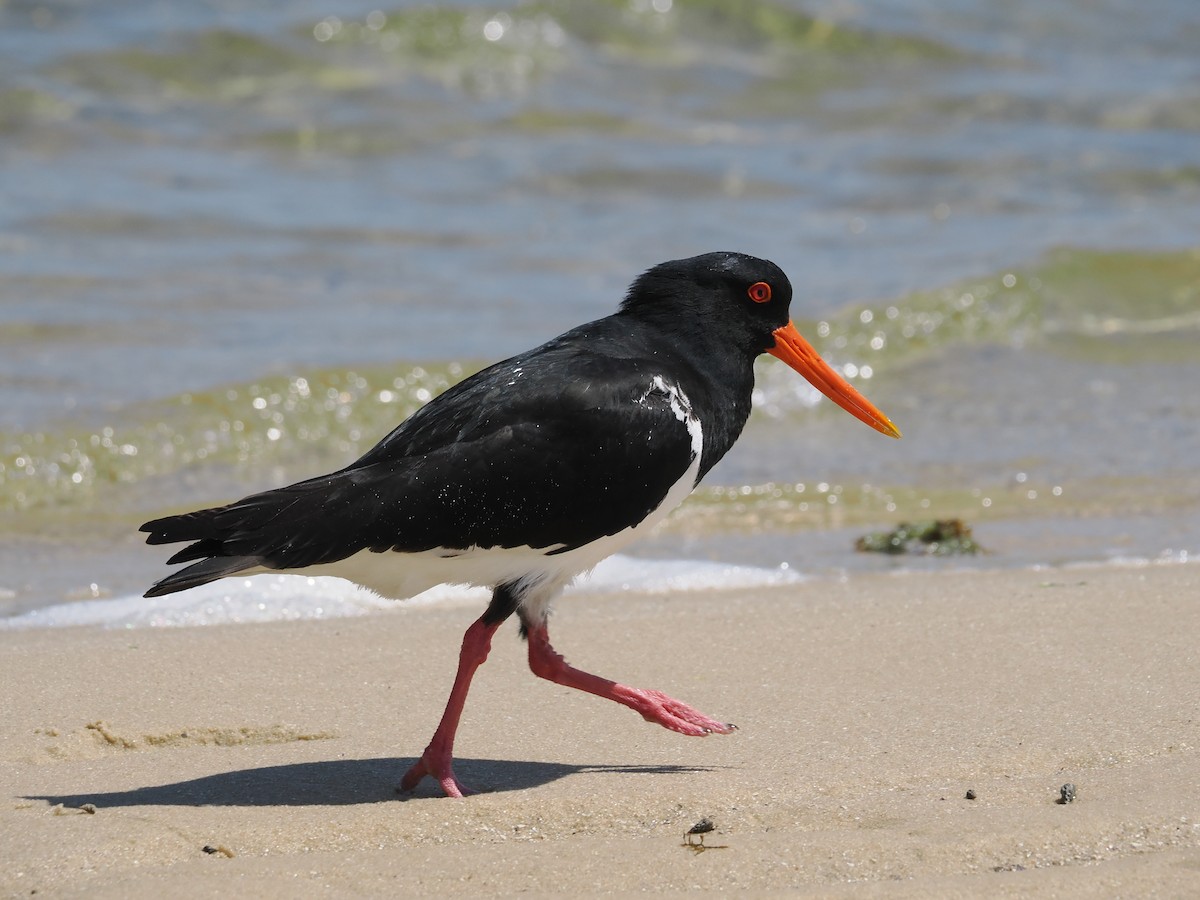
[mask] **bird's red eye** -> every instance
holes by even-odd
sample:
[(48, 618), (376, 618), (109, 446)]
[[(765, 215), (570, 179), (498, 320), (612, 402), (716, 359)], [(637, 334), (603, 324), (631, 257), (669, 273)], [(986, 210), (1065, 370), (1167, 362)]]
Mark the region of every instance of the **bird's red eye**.
[(771, 299), (772, 293), (770, 285), (765, 282), (758, 282), (748, 287), (748, 295), (751, 300), (757, 303), (765, 303)]

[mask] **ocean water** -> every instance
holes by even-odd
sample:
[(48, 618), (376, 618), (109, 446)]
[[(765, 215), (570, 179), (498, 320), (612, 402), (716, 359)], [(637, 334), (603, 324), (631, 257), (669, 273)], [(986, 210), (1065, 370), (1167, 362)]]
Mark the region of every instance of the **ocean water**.
[[(771, 257), (791, 275), (800, 330), (904, 430), (903, 441), (887, 441), (837, 410), (775, 360), (760, 363), (755, 413), (740, 444), (660, 533), (634, 550), (624, 582), (648, 590), (660, 564), (746, 568), (767, 584), (782, 571), (824, 576), (943, 566), (1057, 566), (1096, 560), (1195, 560), (1200, 548), (1200, 7), (1191, 0), (891, 0), (879, 3), (692, 0), (395, 3), (117, 3), (8, 2), (0, 13), (0, 617), (56, 605), (128, 601), (165, 572), (163, 550), (142, 546), (136, 525), (152, 516), (217, 502), (345, 465), (438, 391), (480, 367), (613, 310), (632, 276), (661, 260), (722, 248)], [(908, 519), (961, 517), (988, 553), (972, 558), (883, 557), (855, 552), (855, 537)], [(266, 603), (277, 589), (253, 584), (240, 600)]]

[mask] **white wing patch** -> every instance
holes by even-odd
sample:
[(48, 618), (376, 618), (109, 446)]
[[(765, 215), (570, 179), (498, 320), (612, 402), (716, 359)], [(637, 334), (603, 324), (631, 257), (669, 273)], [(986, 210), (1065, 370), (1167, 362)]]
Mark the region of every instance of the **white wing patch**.
[(655, 393), (663, 394), (668, 398), (671, 410), (677, 419), (684, 425), (690, 437), (693, 457), (697, 460), (702, 455), (703, 445), (703, 437), (700, 421), (694, 414), (689, 400), (677, 385), (669, 384), (660, 376), (654, 376), (651, 385), (639, 399), (639, 403), (645, 405), (648, 398)]

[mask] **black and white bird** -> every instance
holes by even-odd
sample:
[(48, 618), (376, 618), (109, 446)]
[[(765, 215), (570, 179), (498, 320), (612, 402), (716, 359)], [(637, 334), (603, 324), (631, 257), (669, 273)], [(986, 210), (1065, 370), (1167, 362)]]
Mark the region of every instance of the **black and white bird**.
[(552, 648), (547, 629), (550, 602), (571, 580), (646, 533), (677, 507), (736, 441), (750, 415), (754, 359), (765, 352), (780, 358), (846, 410), (885, 435), (900, 437), (894, 425), (820, 358), (789, 320), (792, 285), (775, 263), (738, 253), (718, 252), (659, 264), (636, 279), (616, 313), (571, 330), (534, 349), (493, 365), (449, 389), (416, 412), (360, 459), (341, 470), (214, 508), (154, 520), (142, 526), (150, 544), (189, 543), (168, 562), (192, 564), (152, 585), (147, 598), (184, 590), (230, 575), (282, 570), (345, 577), (386, 597), (403, 598), (440, 583), (480, 584), (494, 590), (489, 607), (464, 635), (457, 675), (442, 719), (424, 753), (401, 780), (404, 791), (431, 775), (449, 797), (468, 793), (452, 771), (454, 737), (473, 674), (487, 657), (494, 631), (515, 612), (527, 641), (530, 668), (540, 677), (617, 701), (669, 729), (696, 737), (735, 729), (659, 692), (633, 688), (574, 669)]

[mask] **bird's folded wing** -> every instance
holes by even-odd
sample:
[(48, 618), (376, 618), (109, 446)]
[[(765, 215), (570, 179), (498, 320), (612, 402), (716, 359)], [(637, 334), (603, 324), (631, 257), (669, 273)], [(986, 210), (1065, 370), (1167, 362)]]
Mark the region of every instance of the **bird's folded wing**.
[(272, 568), (294, 568), (337, 561), (362, 550), (406, 552), (525, 546), (552, 551), (580, 546), (638, 523), (657, 507), (686, 474), (698, 451), (696, 434), (683, 417), (679, 396), (643, 373), (631, 371), (627, 377), (553, 379), (507, 392), (491, 378), (473, 390), (441, 396), (426, 408), (437, 417), (417, 414), (356, 463), (338, 472), (246, 498), (232, 505), (146, 523), (150, 543), (195, 542), (170, 561), (181, 562), (213, 556), (251, 557)]

